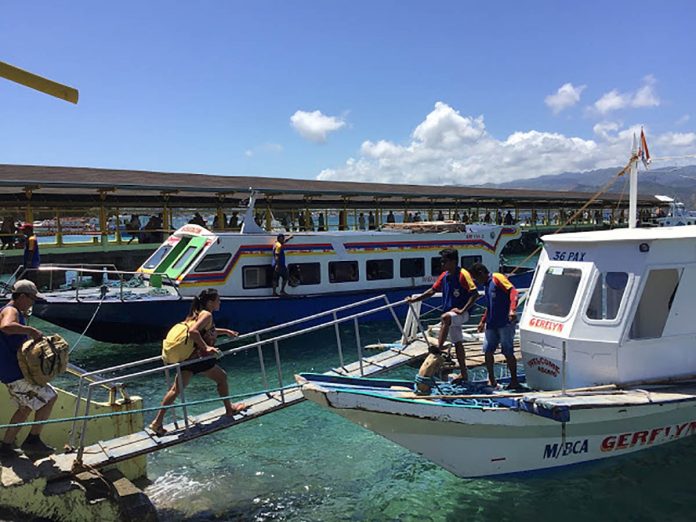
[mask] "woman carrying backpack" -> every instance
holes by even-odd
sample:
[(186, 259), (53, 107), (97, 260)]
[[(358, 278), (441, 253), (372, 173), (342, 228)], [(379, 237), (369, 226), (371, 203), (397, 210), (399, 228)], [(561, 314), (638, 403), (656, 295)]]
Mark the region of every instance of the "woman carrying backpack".
[[(167, 356), (168, 342), (177, 325), (173, 327), (164, 343), (163, 357), (166, 363), (190, 361), (204, 357), (219, 355), (220, 351), (214, 345), (218, 335), (226, 335), (232, 337), (238, 336), (238, 332), (223, 328), (216, 328), (213, 319), (212, 313), (220, 309), (221, 299), (216, 289), (206, 289), (193, 299), (191, 310), (183, 323), (186, 327), (186, 338), (183, 345), (176, 346), (177, 359), (169, 360)], [(218, 365), (216, 357), (196, 362), (192, 362), (181, 367), (182, 386), (185, 388), (194, 374), (201, 374), (213, 380), (217, 385), (218, 394), (222, 397), (229, 395), (226, 372)], [(162, 425), (167, 409), (161, 409), (149, 427), (158, 436), (163, 436), (166, 432)], [(180, 393), (179, 380), (175, 379), (174, 383), (165, 396), (162, 402), (162, 406), (167, 406), (173, 403)], [(246, 405), (242, 403), (233, 405), (227, 398), (223, 400), (227, 416), (232, 416), (246, 409)], [(187, 355), (180, 356), (182, 350), (191, 352)]]

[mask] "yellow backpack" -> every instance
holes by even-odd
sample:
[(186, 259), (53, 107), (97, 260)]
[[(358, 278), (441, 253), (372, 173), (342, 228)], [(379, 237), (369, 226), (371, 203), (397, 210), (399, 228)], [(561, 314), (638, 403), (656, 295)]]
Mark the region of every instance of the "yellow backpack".
[(195, 347), (193, 339), (189, 336), (189, 329), (195, 322), (182, 322), (174, 325), (169, 331), (162, 344), (162, 359), (167, 364), (171, 364), (181, 362), (190, 358), (194, 351)]
[(40, 386), (44, 386), (59, 374), (65, 372), (68, 364), (69, 350), (69, 345), (59, 334), (42, 337), (38, 340), (27, 340), (17, 352), (17, 357), (20, 368), (24, 377), (29, 383)]

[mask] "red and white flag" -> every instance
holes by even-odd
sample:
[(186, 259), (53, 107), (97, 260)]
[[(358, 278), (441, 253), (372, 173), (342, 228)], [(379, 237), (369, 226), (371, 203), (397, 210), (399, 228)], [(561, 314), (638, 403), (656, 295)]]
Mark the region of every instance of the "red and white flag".
[(641, 127), (640, 144), (640, 148), (639, 146), (638, 154), (646, 169), (649, 168), (650, 162), (651, 164), (651, 159), (644, 132)]

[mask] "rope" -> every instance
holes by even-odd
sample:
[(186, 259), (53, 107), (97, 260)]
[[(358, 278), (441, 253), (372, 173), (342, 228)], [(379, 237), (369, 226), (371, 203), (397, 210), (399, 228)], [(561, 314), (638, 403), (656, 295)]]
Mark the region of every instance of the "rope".
[[(619, 177), (623, 176), (637, 157), (632, 156), (628, 163), (619, 171), (604, 185), (581, 207), (556, 230), (551, 234), (554, 235), (559, 233), (579, 215), (605, 192), (617, 181)], [(520, 263), (510, 274), (513, 275), (528, 261), (538, 254), (541, 250), (543, 246), (538, 246), (535, 250)]]
[(287, 385), (287, 386), (242, 394), (222, 396), (183, 403), (161, 406), (162, 405), (132, 410), (96, 414), (88, 416), (84, 415), (65, 418), (48, 419), (43, 421), (27, 421), (20, 423), (16, 423), (0, 424), (0, 429), (4, 429), (12, 427), (26, 427), (38, 425), (53, 424), (57, 424), (67, 422), (80, 421), (112, 417), (157, 411), (162, 409), (166, 410), (174, 408), (179, 408), (214, 402), (250, 397), (257, 395), (261, 395), (277, 391), (285, 390), (298, 386), (296, 385)]
[(93, 322), (97, 315), (104, 300), (106, 296), (106, 292), (103, 292), (101, 298), (97, 307), (95, 311), (87, 325), (76, 342), (70, 350), (69, 348), (68, 354), (70, 355), (78, 346)]

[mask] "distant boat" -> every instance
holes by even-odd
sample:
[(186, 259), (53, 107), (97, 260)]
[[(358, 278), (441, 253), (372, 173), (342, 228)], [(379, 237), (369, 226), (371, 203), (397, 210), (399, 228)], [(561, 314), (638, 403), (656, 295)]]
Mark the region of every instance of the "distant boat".
[(696, 211), (686, 210), (685, 205), (681, 202), (670, 197), (657, 195), (656, 198), (661, 201), (669, 203), (669, 209), (666, 216), (661, 216), (656, 219), (658, 226), (664, 227), (675, 226), (696, 225)]
[[(84, 273), (97, 283), (92, 289), (74, 288), (46, 293), (46, 301), (34, 304), (34, 315), (80, 333), (91, 322), (87, 335), (96, 339), (113, 342), (130, 342), (143, 339), (160, 340), (168, 328), (187, 313), (193, 297), (206, 287), (217, 288), (224, 301), (216, 320), (219, 326), (248, 331), (285, 322), (370, 297), (385, 294), (392, 300), (400, 300), (414, 292), (430, 287), (441, 272), (439, 250), (455, 247), (460, 253), (462, 267), (481, 261), (494, 270), (498, 270), (501, 251), (509, 241), (521, 236), (518, 226), (466, 225), (449, 223), (419, 224), (413, 229), (372, 231), (306, 232), (294, 233), (293, 239), (286, 244), (286, 258), (289, 274), (288, 297), (272, 297), (272, 278), (271, 255), (277, 232), (267, 232), (253, 223), (255, 196), (251, 196), (241, 232), (216, 233), (194, 224), (184, 225), (166, 239), (139, 269), (136, 278), (127, 283), (117, 273), (107, 274), (111, 280), (102, 288), (102, 271), (96, 266), (93, 273)], [(527, 285), (531, 278), (530, 272), (516, 276)], [(405, 305), (397, 312), (405, 316)]]

